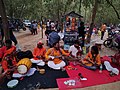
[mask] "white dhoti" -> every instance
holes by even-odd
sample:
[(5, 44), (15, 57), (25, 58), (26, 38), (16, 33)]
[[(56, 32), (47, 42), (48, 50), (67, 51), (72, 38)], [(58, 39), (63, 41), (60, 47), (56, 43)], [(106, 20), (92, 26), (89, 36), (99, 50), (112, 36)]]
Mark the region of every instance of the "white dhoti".
[(50, 68), (58, 70), (62, 68), (66, 65), (64, 61), (60, 62), (62, 63), (56, 64), (52, 61), (48, 61), (48, 65)]
[(18, 73), (13, 73), (12, 77), (17, 78), (23, 77), (26, 76), (30, 76), (34, 74), (36, 70), (36, 68), (30, 68), (27, 73), (23, 75)]
[(36, 60), (32, 58), (33, 59), (30, 59), (32, 63), (35, 63), (39, 66), (44, 66), (45, 64), (46, 63), (42, 60)]

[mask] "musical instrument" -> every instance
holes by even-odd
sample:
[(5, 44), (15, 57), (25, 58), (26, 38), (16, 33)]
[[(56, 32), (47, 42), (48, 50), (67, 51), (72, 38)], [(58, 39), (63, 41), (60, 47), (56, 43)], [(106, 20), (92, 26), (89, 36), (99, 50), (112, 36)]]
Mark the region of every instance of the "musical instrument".
[(49, 56), (49, 58), (55, 59), (56, 58), (67, 59), (65, 60), (72, 61), (78, 61), (82, 58), (77, 57), (79, 58), (70, 56), (61, 55), (59, 56)]
[(96, 63), (94, 62), (89, 58), (87, 59), (86, 60), (94, 65)]
[(22, 74), (26, 74), (29, 69), (31, 68), (32, 64), (32, 63), (29, 58), (24, 58), (20, 60), (17, 65), (17, 69), (18, 73)]
[(13, 87), (17, 86), (18, 82), (19, 81), (15, 79), (10, 81), (7, 83), (8, 88), (15, 88)]

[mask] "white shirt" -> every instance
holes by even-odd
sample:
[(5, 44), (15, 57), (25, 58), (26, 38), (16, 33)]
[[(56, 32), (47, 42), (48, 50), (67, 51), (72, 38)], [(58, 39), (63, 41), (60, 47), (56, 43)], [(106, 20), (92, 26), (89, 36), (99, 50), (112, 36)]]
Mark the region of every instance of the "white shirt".
[[(76, 57), (78, 55), (76, 55), (78, 51), (78, 50), (74, 45), (70, 46), (69, 51), (69, 52), (73, 52), (71, 54)], [(79, 49), (81, 52), (81, 47)]]
[(51, 24), (52, 29), (55, 25), (52, 21)]
[(50, 26), (49, 22), (47, 22), (47, 26)]

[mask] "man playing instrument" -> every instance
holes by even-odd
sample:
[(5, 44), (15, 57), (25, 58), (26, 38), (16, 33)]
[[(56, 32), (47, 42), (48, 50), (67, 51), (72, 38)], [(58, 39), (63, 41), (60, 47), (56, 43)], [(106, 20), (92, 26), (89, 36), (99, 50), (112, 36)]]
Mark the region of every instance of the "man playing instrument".
[(98, 47), (96, 46), (92, 46), (91, 49), (90, 53), (89, 51), (85, 58), (86, 59), (82, 60), (83, 66), (88, 69), (92, 70), (96, 70), (101, 64), (100, 55), (98, 49)]
[(81, 60), (82, 50), (80, 44), (78, 40), (75, 40), (74, 43), (74, 45), (70, 46), (69, 50), (70, 56), (71, 54), (72, 59), (74, 62), (74, 64), (76, 64), (78, 63), (76, 62)]
[(10, 39), (5, 41), (5, 47), (4, 45), (1, 49), (0, 47), (0, 62), (1, 62), (3, 57), (7, 50), (11, 49), (9, 48), (14, 48), (16, 47), (12, 45), (12, 41)]
[(69, 56), (69, 53), (67, 53), (61, 48), (60, 47), (59, 42), (55, 42), (53, 45), (53, 48), (48, 49), (48, 50), (45, 55), (45, 57), (48, 61), (48, 65), (50, 68), (58, 70), (64, 68), (62, 67), (66, 66), (67, 63), (61, 58), (63, 54), (64, 55)]
[(14, 47), (12, 47), (6, 51), (3, 57), (2, 62), (2, 67), (5, 73), (6, 71), (9, 73), (6, 74), (8, 78), (11, 78), (13, 73), (16, 69), (17, 60), (15, 56), (16, 48)]
[(78, 40), (75, 40), (74, 43), (74, 45), (70, 46), (69, 50), (70, 54), (72, 57), (77, 58), (81, 56), (82, 52), (82, 50), (80, 44)]

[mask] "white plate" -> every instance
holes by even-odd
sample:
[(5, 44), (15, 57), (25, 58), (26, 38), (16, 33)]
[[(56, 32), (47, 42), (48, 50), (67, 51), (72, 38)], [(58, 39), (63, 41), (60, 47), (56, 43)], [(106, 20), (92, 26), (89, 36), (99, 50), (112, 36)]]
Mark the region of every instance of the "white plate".
[(87, 78), (81, 78), (81, 80), (87, 80)]
[(15, 79), (10, 81), (7, 83), (7, 85), (10, 89), (11, 88), (15, 87), (18, 83), (18, 80)]

